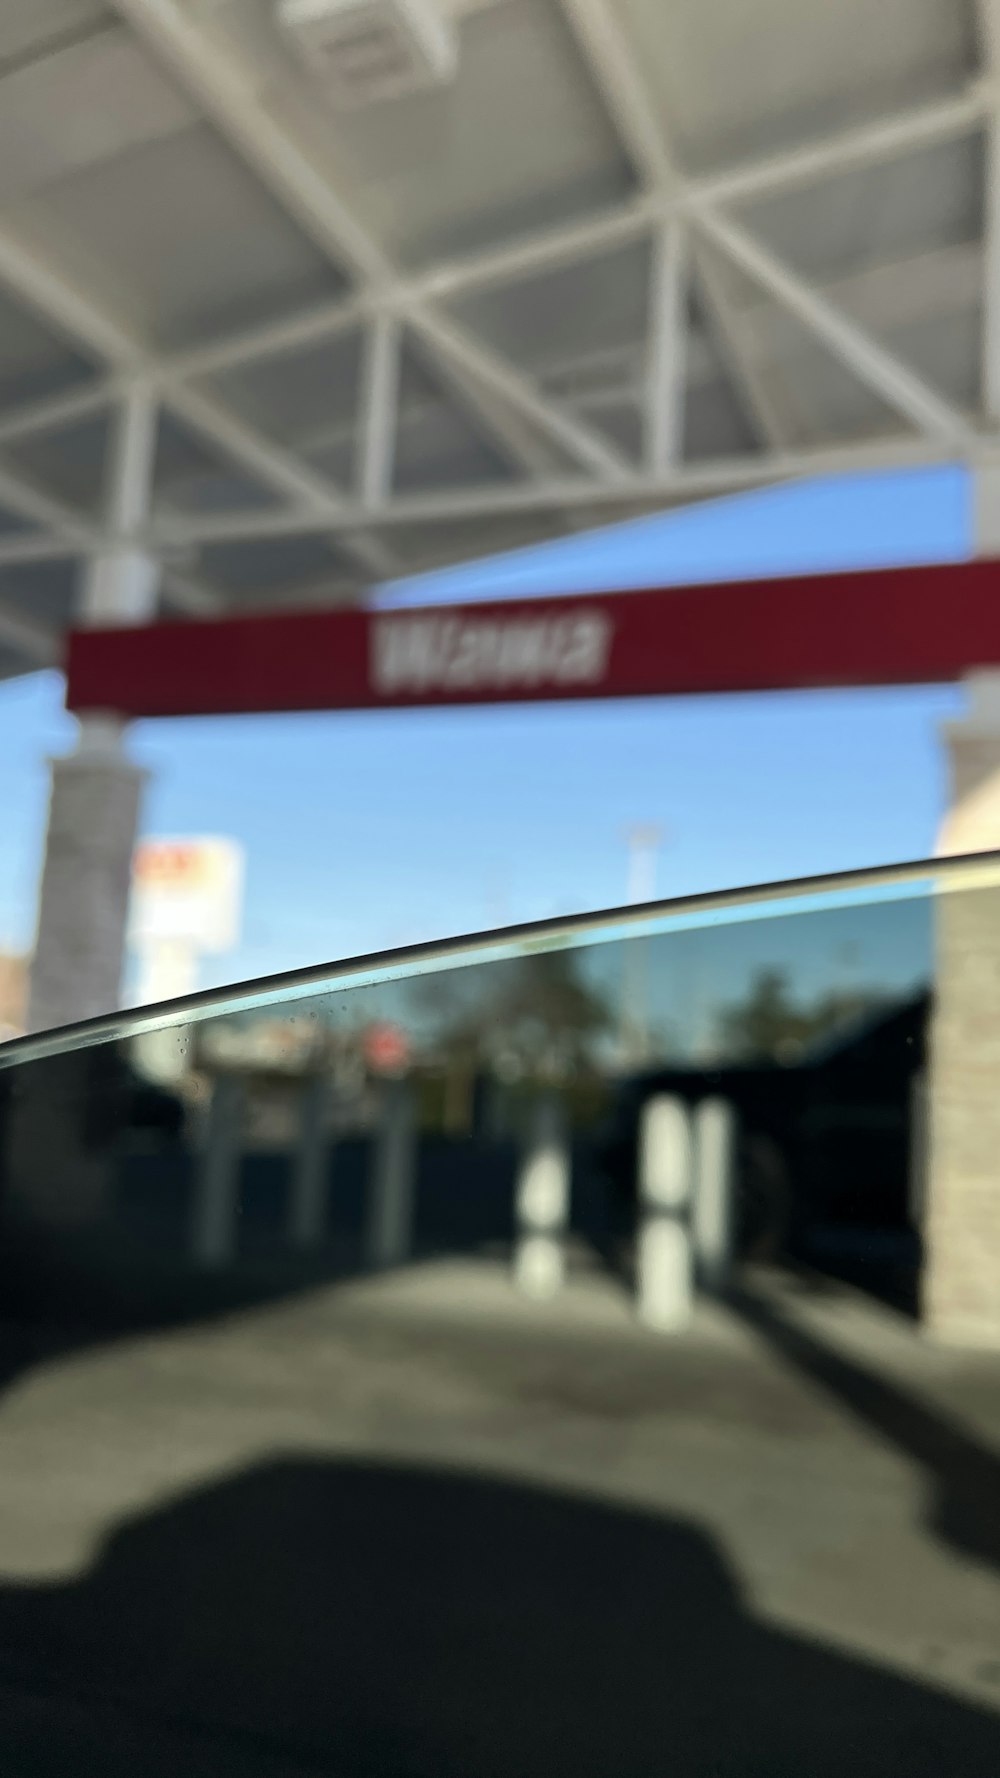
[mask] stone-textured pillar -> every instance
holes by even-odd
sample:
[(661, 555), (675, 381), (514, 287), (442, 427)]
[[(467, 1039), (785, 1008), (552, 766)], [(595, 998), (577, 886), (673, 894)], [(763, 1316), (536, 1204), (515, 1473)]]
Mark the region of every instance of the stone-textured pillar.
[(123, 753), (119, 725), (109, 719), (83, 718), (76, 752), (53, 762), (48, 826), (27, 1026), (36, 1031), (106, 1013), (119, 1006), (130, 882), (131, 861), (138, 821), (142, 773)]
[(1000, 670), (986, 670), (970, 674), (966, 682), (968, 709), (966, 717), (945, 725), (943, 735), (949, 759), (949, 787), (948, 808), (938, 837), (937, 852), (944, 856), (1000, 849)]
[[(28, 1011), (28, 1029), (35, 1031), (116, 1010), (119, 1004), (132, 856), (137, 830), (142, 773), (124, 754), (122, 722), (111, 712), (82, 714), (78, 744), (71, 756), (53, 762), (48, 829)], [(136, 386), (123, 398), (116, 415), (108, 453), (104, 513), (108, 544), (84, 566), (79, 593), (79, 622), (93, 626), (148, 622), (156, 607), (158, 565), (135, 541), (149, 513), (158, 411), (148, 390)]]
[(985, 1346), (1000, 1346), (1000, 888), (969, 887), (940, 896), (937, 905), (937, 953), (935, 1007), (931, 1032), (930, 1105), (930, 1148), (924, 1211), (925, 1263), (923, 1305), (929, 1330), (943, 1339)]
[[(936, 964), (928, 1082), (929, 1152), (924, 1185), (923, 1228), (925, 1244), (923, 1307), (929, 1331), (944, 1340), (1000, 1347), (1000, 886), (990, 886), (981, 867), (971, 867), (965, 883), (960, 876), (936, 900)], [(969, 717), (948, 726), (945, 736), (951, 763), (951, 807), (942, 828), (938, 851), (956, 855), (1000, 847), (1000, 674), (982, 673), (971, 678)]]

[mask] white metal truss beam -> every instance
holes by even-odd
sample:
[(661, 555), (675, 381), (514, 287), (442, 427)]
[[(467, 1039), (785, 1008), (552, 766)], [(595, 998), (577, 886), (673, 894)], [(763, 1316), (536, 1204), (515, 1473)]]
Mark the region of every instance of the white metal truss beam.
[[(334, 265), (377, 294), (393, 290), (392, 305), (401, 318), (427, 341), (449, 376), (459, 389), (481, 385), (528, 417), (573, 454), (585, 468), (593, 468), (603, 449), (613, 464), (618, 454), (598, 435), (545, 400), (526, 377), (480, 343), (455, 322), (436, 315), (424, 299), (400, 299), (400, 272), (297, 139), (291, 129), (259, 98), (259, 81), (252, 67), (244, 66), (234, 44), (216, 42), (202, 19), (173, 0), (112, 0), (113, 7), (194, 97), (233, 146)], [(472, 401), (473, 415), (481, 421), (488, 413), (481, 401)], [(510, 448), (509, 432), (498, 441), (505, 450)]]
[[(975, 457), (977, 446), (967, 422), (810, 285), (774, 260), (746, 231), (716, 214), (718, 206), (797, 186), (961, 136), (996, 118), (1000, 78), (992, 71), (955, 96), (670, 189), (651, 192), (588, 220), (539, 232), (413, 274), (368, 284), (357, 294), (159, 359), (132, 332), (9, 231), (0, 232), (0, 280), (49, 323), (110, 368), (92, 383), (0, 415), (0, 443), (83, 419), (121, 397), (136, 380), (147, 380), (170, 409), (292, 505), (288, 510), (192, 516), (188, 535), (209, 538), (331, 532), (378, 576), (399, 570), (366, 528), (374, 516), (314, 471), (296, 452), (276, 445), (189, 381), (273, 353), (292, 351), (379, 314), (440, 316), (433, 304), (445, 298), (501, 285), (647, 237), (661, 240), (663, 222), (681, 215), (857, 369), (860, 348), (866, 376), (895, 407), (951, 450)], [(529, 465), (537, 481), (523, 488), (462, 490), (389, 502), (377, 511), (379, 525), (413, 520), (654, 498), (682, 498), (863, 459), (858, 447), (837, 457), (780, 451), (749, 466), (721, 461), (650, 479), (648, 469), (623, 478), (602, 454), (612, 449), (521, 373), (472, 341), (473, 366), (464, 329), (449, 365), (460, 372), (467, 404), (477, 397), (501, 443)], [(44, 528), (41, 532), (0, 538), (0, 565), (90, 554), (103, 541), (83, 517), (6, 471), (0, 502)], [(987, 299), (984, 333), (984, 407), (994, 422), (998, 416), (997, 302)], [(987, 219), (985, 287), (1000, 283), (995, 230)], [(578, 480), (560, 474), (558, 452), (565, 450), (589, 472)], [(200, 586), (189, 606), (209, 610), (215, 589)], [(982, 18), (996, 14), (996, 0), (980, 0)], [(901, 441), (891, 447), (897, 460), (910, 460)], [(439, 330), (435, 347), (443, 370), (446, 356)], [(742, 373), (754, 371), (753, 355), (746, 356)], [(656, 425), (669, 441), (662, 411)], [(565, 422), (577, 429), (570, 444)], [(659, 443), (658, 456), (674, 447)]]
[[(129, 385), (129, 379), (115, 380), (102, 378), (91, 380), (76, 389), (12, 409), (0, 416), (0, 445), (40, 432), (56, 430), (94, 416), (125, 394)], [(0, 272), (0, 285), (4, 281)]]
[(5, 468), (0, 468), (0, 503), (9, 511), (43, 528), (41, 535), (0, 537), (0, 642), (16, 650), (35, 666), (56, 665), (60, 651), (58, 637), (52, 629), (11, 606), (2, 596), (2, 566), (70, 558), (87, 553), (94, 547), (96, 535), (74, 510), (37, 489), (30, 483)]
[(14, 649), (34, 666), (57, 665), (60, 655), (60, 642), (54, 630), (10, 605), (2, 596), (4, 565), (66, 559), (89, 553), (96, 543), (96, 535), (77, 513), (4, 468), (0, 468), (0, 503), (11, 512), (43, 528), (42, 534), (0, 538), (0, 642)]
[[(897, 319), (904, 325), (918, 325), (942, 314), (953, 301), (958, 309), (972, 308), (978, 299), (981, 271), (979, 244), (971, 243), (960, 249), (941, 249), (932, 254), (917, 255), (842, 279), (825, 291), (840, 307), (860, 316), (869, 332)], [(650, 387), (638, 342), (634, 346), (551, 362), (548, 373), (561, 387), (574, 385), (573, 406), (620, 406), (623, 402), (640, 403)], [(73, 553), (73, 547), (49, 536), (32, 534), (0, 539), (0, 561), (53, 559)], [(356, 422), (347, 416), (296, 438), (296, 451), (310, 454), (338, 446), (348, 452), (356, 436)], [(772, 325), (753, 328), (760, 356), (772, 381), (786, 335), (780, 329), (780, 311), (770, 317)], [(692, 341), (687, 368), (688, 383), (702, 384), (711, 372), (711, 361), (698, 339)], [(399, 417), (402, 427), (421, 424), (433, 396), (407, 401)], [(761, 316), (771, 300), (766, 292), (758, 292)], [(575, 386), (578, 374), (583, 379), (578, 390)]]
[[(344, 501), (328, 480), (291, 453), (269, 441), (232, 415), (223, 404), (192, 387), (181, 385), (164, 395), (165, 403), (200, 435), (216, 444), (220, 451), (274, 491), (299, 504), (305, 510), (316, 510), (333, 519), (343, 510)], [(361, 532), (349, 540), (350, 552), (375, 576), (383, 579), (398, 571), (397, 559), (381, 540)]]
[[(304, 310), (161, 357), (141, 353), (119, 323), (102, 315), (95, 305), (8, 233), (0, 238), (0, 280), (72, 340), (87, 346), (100, 359), (123, 363), (138, 352), (134, 369), (166, 395), (180, 383), (309, 346), (354, 326), (388, 306), (404, 310), (415, 302), (439, 300), (494, 288), (606, 253), (649, 236), (668, 217), (809, 185), (836, 172), (873, 165), (917, 149), (968, 135), (995, 113), (999, 88), (978, 80), (953, 97), (912, 108), (877, 123), (857, 126), (729, 170), (688, 181), (684, 192), (661, 195), (647, 193), (584, 220), (529, 233), (412, 274), (387, 287), (315, 304)], [(100, 409), (124, 392), (128, 370), (0, 415), (0, 442), (75, 420)]]
[(394, 451), (398, 421), (398, 398), (402, 343), (401, 328), (396, 316), (381, 313), (370, 322), (365, 336), (361, 383), (360, 426), (358, 430), (359, 448), (357, 454), (356, 483), (362, 504), (373, 509), (385, 504), (391, 495), (394, 466)]
[[(624, 489), (599, 478), (578, 477), (453, 489), (395, 497), (379, 515), (380, 526), (411, 525), (557, 509), (578, 510), (666, 504), (732, 492), (773, 482), (873, 468), (900, 467), (962, 459), (961, 450), (909, 432), (865, 444), (853, 444), (685, 463), (658, 474), (636, 473)], [(347, 507), (336, 523), (299, 512), (234, 513), (160, 519), (151, 530), (150, 545), (160, 549), (229, 540), (297, 535), (353, 528), (370, 516), (358, 505)]]
[(747, 161), (690, 183), (686, 201), (695, 207), (731, 205), (815, 184), (829, 176), (879, 164), (904, 154), (950, 142), (973, 133), (993, 112), (996, 105), (996, 86), (977, 78), (949, 97), (912, 107), (870, 123), (850, 126), (799, 146)]
[(750, 277), (824, 342), (828, 349), (896, 411), (920, 429), (945, 442), (970, 446), (974, 443), (974, 432), (963, 415), (885, 348), (876, 342), (818, 291), (772, 255), (745, 229), (714, 211), (700, 211), (696, 224)]
[(0, 506), (84, 550), (90, 547), (98, 533), (76, 510), (40, 489), (21, 475), (0, 466)]
[(93, 625), (148, 622), (155, 613), (159, 584), (159, 561), (137, 542), (139, 533), (147, 531), (151, 515), (153, 477), (159, 410), (148, 388), (138, 381), (114, 407), (104, 457), (103, 546), (89, 557), (80, 580), (76, 608), (83, 623)]
[(173, 605), (189, 617), (206, 618), (222, 614), (225, 610), (227, 601), (224, 593), (197, 574), (178, 567), (167, 561), (162, 564), (161, 573), (163, 588)]
[(744, 162), (730, 169), (690, 180), (683, 191), (663, 194), (645, 193), (584, 220), (555, 226), (449, 261), (416, 275), (406, 286), (407, 292), (436, 300), (494, 287), (624, 246), (646, 235), (654, 224), (679, 211), (692, 212), (810, 186), (828, 176), (876, 164), (975, 132), (995, 109), (995, 88), (978, 80), (953, 97), (904, 110), (887, 119), (828, 134), (787, 151)]
[[(527, 396), (527, 403), (511, 407), (509, 391), (506, 399), (492, 388), (478, 382), (463, 382), (460, 391), (460, 404), (489, 445), (505, 457), (510, 467), (520, 474), (546, 476), (558, 472), (563, 466), (563, 456), (550, 430), (546, 426), (540, 431), (532, 424), (529, 403), (545, 399), (539, 383), (522, 383), (521, 388)], [(439, 378), (449, 381), (448, 370), (440, 356), (435, 366)], [(557, 410), (565, 420), (572, 417), (566, 407)], [(556, 411), (550, 400), (549, 413)]]
[(381, 252), (312, 160), (259, 94), (260, 79), (243, 63), (234, 43), (222, 47), (204, 27), (205, 9), (186, 8), (173, 0), (111, 0), (111, 5), (181, 85), (189, 90), (236, 150), (294, 216), (306, 234), (315, 239), (337, 240), (339, 265), (363, 282), (384, 282), (388, 269)]
[(794, 428), (782, 403), (773, 376), (768, 376), (762, 367), (750, 329), (752, 323), (735, 306), (726, 287), (725, 269), (705, 239), (696, 236), (697, 244), (693, 256), (705, 305), (707, 322), (715, 355), (727, 376), (736, 399), (744, 407), (751, 428), (767, 448), (788, 450), (794, 443)]
[[(0, 229), (0, 281), (65, 337), (112, 365), (112, 374), (93, 389), (70, 392), (62, 403), (61, 419), (78, 418), (123, 395), (137, 380), (155, 387), (161, 403), (278, 494), (337, 515), (342, 508), (342, 497), (333, 485), (229, 412), (224, 404), (184, 384), (155, 376), (151, 353), (124, 322), (112, 316), (13, 237), (9, 230)], [(362, 533), (344, 542), (369, 573), (382, 577), (398, 571), (398, 562), (379, 541)], [(6, 429), (6, 440), (33, 428), (30, 416), (23, 410)], [(44, 404), (51, 416), (53, 401)]]
[(647, 330), (647, 365), (644, 422), (644, 459), (647, 470), (653, 473), (663, 472), (680, 463), (683, 453), (683, 428), (685, 397), (685, 314), (689, 241), (687, 226), (680, 218), (663, 223), (652, 247)]
[(234, 334), (228, 334), (179, 351), (161, 358), (155, 367), (155, 373), (162, 385), (216, 375), (249, 363), (306, 349), (366, 322), (377, 306), (366, 297), (328, 299), (287, 316), (257, 324)]
[[(668, 124), (655, 103), (634, 52), (607, 0), (561, 0), (562, 11), (586, 60), (626, 151), (648, 190), (662, 199), (683, 198), (690, 188), (678, 165)], [(746, 336), (746, 323), (730, 299), (723, 272), (700, 236), (692, 237), (689, 255), (693, 278), (700, 291), (706, 323), (714, 339), (718, 357), (760, 443), (773, 449), (789, 444), (790, 430), (779, 416), (777, 403), (762, 377)], [(674, 317), (677, 328), (686, 326), (685, 308), (677, 307)], [(681, 345), (672, 356), (680, 358), (684, 353)], [(662, 329), (662, 311), (654, 323)]]
[[(156, 372), (163, 386), (170, 387), (180, 381), (208, 377), (274, 356), (300, 351), (394, 311), (373, 289), (353, 296), (320, 303), (290, 317), (264, 323), (243, 332), (185, 350), (161, 360)], [(458, 397), (516, 467), (549, 474), (553, 466), (553, 453), (517, 413), (491, 397), (485, 387), (464, 382)], [(439, 361), (438, 370), (448, 380), (448, 367)], [(402, 279), (399, 286), (404, 292), (410, 287)]]
[(112, 362), (122, 369), (141, 371), (143, 355), (138, 343), (114, 317), (103, 314), (89, 298), (10, 230), (4, 229), (0, 238), (0, 281), (20, 296), (27, 306), (48, 319), (58, 332), (77, 346), (82, 345), (100, 361)]
[(76, 560), (87, 552), (87, 546), (74, 534), (62, 535), (50, 531), (44, 532), (17, 533), (0, 536), (0, 568), (28, 564)]
[[(343, 510), (344, 499), (327, 478), (318, 473), (291, 452), (271, 442), (229, 411), (225, 404), (191, 386), (179, 384), (163, 391), (162, 402), (197, 433), (215, 444), (222, 453), (271, 490), (303, 506), (334, 518)], [(381, 540), (363, 531), (345, 541), (350, 552), (369, 573), (384, 578), (399, 571), (398, 560)]]
[[(88, 534), (91, 540), (85, 546), (77, 530), (62, 538), (54, 534), (0, 536), (0, 595), (2, 595), (2, 570), (6, 567), (63, 561), (76, 562), (81, 555), (95, 553), (103, 540), (95, 533)], [(168, 558), (161, 563), (161, 578), (175, 605), (191, 616), (207, 616), (217, 614), (224, 606), (224, 594), (197, 575), (177, 567)], [(34, 620), (24, 620), (26, 634), (33, 624), (47, 638), (50, 632)], [(8, 609), (0, 598), (0, 627)], [(16, 642), (16, 636), (8, 625), (8, 639)], [(22, 624), (20, 616), (14, 613), (17, 623)]]
[[(872, 164), (971, 133), (996, 112), (998, 86), (978, 80), (954, 97), (911, 108), (879, 123), (859, 126), (689, 182), (683, 193), (658, 197), (648, 193), (579, 222), (551, 227), (445, 262), (400, 280), (383, 293), (370, 290), (351, 297), (325, 301), (293, 314), (160, 358), (141, 356), (135, 367), (162, 388), (283, 352), (292, 352), (353, 326), (390, 302), (399, 307), (492, 288), (609, 251), (640, 239), (670, 214), (732, 203), (811, 184), (827, 175)], [(0, 280), (19, 292), (26, 304), (50, 319), (71, 339), (88, 344), (98, 358), (121, 359), (121, 324), (100, 318), (92, 303), (8, 234), (0, 240)], [(0, 418), (1, 437), (12, 437), (93, 412), (121, 391), (121, 377), (25, 406)]]
[(421, 308), (413, 318), (413, 324), (424, 339), (434, 346), (439, 358), (446, 363), (463, 370), (544, 430), (584, 468), (618, 482), (627, 476), (628, 465), (616, 449), (580, 421), (543, 397), (532, 379), (480, 345), (472, 346), (464, 330), (443, 315)]
[(136, 535), (148, 522), (155, 461), (158, 415), (157, 401), (146, 386), (136, 383), (117, 405), (113, 419), (106, 478), (109, 485), (110, 529), (114, 535), (127, 539)]
[(650, 189), (664, 189), (671, 184), (674, 172), (673, 159), (664, 125), (643, 78), (639, 77), (634, 58), (618, 20), (604, 0), (559, 0), (561, 10), (598, 86), (626, 152)]
[(52, 666), (58, 664), (61, 654), (61, 638), (54, 629), (24, 614), (7, 603), (0, 601), (0, 644), (14, 649), (36, 667)]
[[(606, 0), (560, 0), (562, 9), (586, 57), (624, 143), (642, 176), (656, 193), (681, 200), (703, 237), (707, 234), (729, 258), (822, 339), (829, 351), (900, 413), (934, 435), (968, 440), (971, 432), (962, 416), (910, 370), (759, 244), (748, 230), (719, 215), (715, 204), (695, 192), (677, 168), (671, 142), (631, 48)], [(719, 269), (708, 265), (700, 282), (709, 318), (732, 378), (765, 444), (774, 447), (788, 442), (790, 434), (772, 393), (760, 377), (738, 313), (732, 310)], [(980, 0), (990, 11), (989, 31), (996, 42), (1000, 0)], [(692, 269), (702, 273), (697, 245), (692, 248)]]

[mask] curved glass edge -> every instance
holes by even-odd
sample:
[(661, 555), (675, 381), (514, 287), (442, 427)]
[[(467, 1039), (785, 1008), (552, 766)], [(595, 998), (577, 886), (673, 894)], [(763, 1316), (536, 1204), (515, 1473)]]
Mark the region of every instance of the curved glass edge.
[(82, 1048), (350, 990), (557, 949), (601, 945), (632, 937), (696, 930), (882, 901), (906, 900), (1000, 885), (1000, 851), (906, 862), (702, 893), (471, 934), (316, 966), (202, 992), (155, 1006), (126, 1010), (0, 1043), (0, 1070)]

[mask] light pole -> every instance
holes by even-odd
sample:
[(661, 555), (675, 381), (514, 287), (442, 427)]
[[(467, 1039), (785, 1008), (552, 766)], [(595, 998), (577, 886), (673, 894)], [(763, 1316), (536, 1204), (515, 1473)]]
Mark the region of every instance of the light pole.
[[(644, 939), (638, 935), (625, 941), (623, 974), (622, 1049), (626, 1066), (639, 1067), (648, 1059), (649, 1041), (645, 1001), (645, 974), (646, 948)], [(625, 832), (629, 855), (627, 886), (628, 905), (638, 905), (652, 900), (655, 894), (657, 857), (663, 841), (663, 828), (656, 824), (648, 823), (631, 825)]]
[(626, 837), (629, 853), (627, 900), (629, 904), (634, 905), (653, 900), (655, 892), (657, 857), (664, 839), (663, 828), (656, 824), (636, 824), (626, 829)]

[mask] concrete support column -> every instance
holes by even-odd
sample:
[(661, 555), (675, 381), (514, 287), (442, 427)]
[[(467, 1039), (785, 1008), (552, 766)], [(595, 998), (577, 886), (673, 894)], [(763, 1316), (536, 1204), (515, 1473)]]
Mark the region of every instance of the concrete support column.
[(109, 1012), (119, 1006), (133, 847), (136, 835), (143, 773), (123, 753), (120, 725), (110, 718), (83, 718), (76, 752), (53, 762), (48, 825), (28, 1014), (28, 1030), (38, 1031)]
[(966, 680), (968, 707), (966, 717), (944, 726), (943, 737), (948, 756), (949, 778), (948, 808), (938, 836), (937, 851), (941, 856), (1000, 849), (1000, 668), (971, 673)]
[[(37, 1031), (114, 1010), (119, 1006), (132, 855), (138, 823), (142, 773), (125, 755), (122, 723), (113, 713), (95, 712), (81, 716), (76, 750), (53, 764), (49, 818), (29, 1000), (28, 1029)], [(148, 516), (156, 430), (156, 404), (146, 390), (135, 388), (120, 403), (108, 453), (104, 514), (108, 545), (84, 566), (79, 593), (79, 622), (95, 625), (142, 623), (154, 615), (159, 565), (131, 541)]]
[[(925, 1249), (923, 1308), (929, 1330), (944, 1340), (987, 1346), (1000, 1345), (1000, 888), (959, 880), (937, 898), (935, 988), (927, 1094), (929, 1137), (922, 1206)], [(951, 768), (951, 807), (940, 834), (939, 852), (957, 854), (1000, 847), (1000, 672), (974, 674), (969, 683), (970, 705), (967, 718), (948, 726), (945, 733)]]
[(159, 584), (159, 563), (136, 544), (135, 538), (147, 522), (150, 512), (159, 407), (148, 389), (136, 385), (120, 402), (112, 429), (105, 472), (104, 515), (108, 544), (85, 565), (79, 596), (80, 621), (94, 627), (144, 623), (155, 613)]

